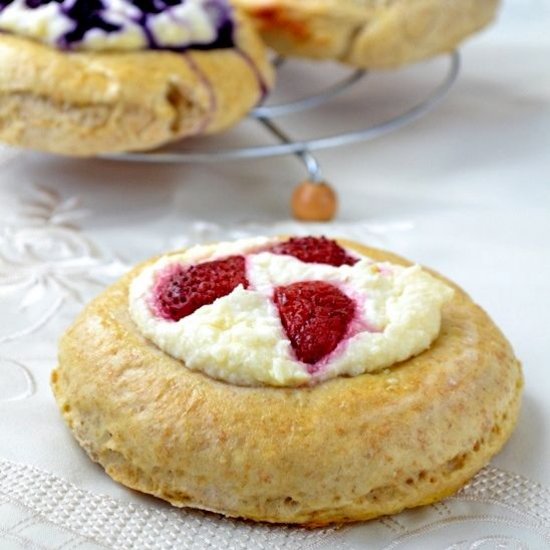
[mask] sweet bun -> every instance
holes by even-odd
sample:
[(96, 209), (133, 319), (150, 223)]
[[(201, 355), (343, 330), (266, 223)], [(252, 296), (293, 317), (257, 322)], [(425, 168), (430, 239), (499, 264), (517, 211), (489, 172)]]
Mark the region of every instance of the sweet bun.
[(274, 74), (266, 55), (265, 47), (246, 18), (238, 14), (233, 48), (205, 50), (191, 49), (184, 52), (161, 50), (142, 50), (121, 52), (99, 51), (64, 51), (20, 36), (0, 34), (0, 140), (16, 146), (67, 155), (86, 156), (125, 151), (147, 150), (187, 136), (219, 132), (238, 122), (260, 100), (272, 85)]
[(263, 37), (272, 48), (286, 56), (298, 56), (317, 59), (334, 59), (360, 68), (393, 68), (455, 49), (463, 39), (487, 25), (494, 18), (499, 0), (396, 0), (392, 1), (358, 0), (236, 0), (238, 4), (254, 18)]
[[(441, 332), (430, 349), (391, 368), (353, 377), (339, 377), (311, 386), (293, 388), (245, 387), (223, 382), (186, 368), (142, 336), (128, 311), (129, 285), (150, 263), (135, 269), (92, 302), (62, 339), (58, 367), (52, 374), (53, 390), (65, 420), (91, 458), (101, 464), (113, 479), (140, 491), (160, 497), (179, 507), (192, 507), (260, 521), (292, 523), (311, 526), (368, 519), (436, 501), (456, 492), (498, 452), (511, 434), (517, 419), (522, 385), (521, 367), (506, 339), (483, 310), (456, 286), (453, 298), (443, 307)], [(347, 248), (380, 260), (408, 266), (408, 262), (392, 254), (343, 241)]]

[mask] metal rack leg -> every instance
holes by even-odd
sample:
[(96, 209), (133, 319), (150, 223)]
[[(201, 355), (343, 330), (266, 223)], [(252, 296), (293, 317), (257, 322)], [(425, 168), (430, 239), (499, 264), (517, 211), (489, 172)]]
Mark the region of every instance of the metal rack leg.
[[(319, 162), (308, 149), (293, 154), (307, 167), (308, 179), (299, 184), (295, 189), (292, 196), (291, 206), (294, 217), (300, 220), (314, 222), (330, 221), (335, 217), (338, 206), (338, 198), (332, 187), (323, 181)], [(292, 143), (292, 139), (280, 128), (267, 117), (257, 117), (257, 119), (266, 129), (283, 143)]]
[[(309, 150), (293, 153), (305, 166), (308, 172), (308, 176), (311, 181), (316, 182), (322, 181), (322, 174), (319, 162), (317, 160)], [(268, 118), (258, 117), (257, 119), (268, 131), (279, 139), (283, 143), (293, 143), (292, 138)]]

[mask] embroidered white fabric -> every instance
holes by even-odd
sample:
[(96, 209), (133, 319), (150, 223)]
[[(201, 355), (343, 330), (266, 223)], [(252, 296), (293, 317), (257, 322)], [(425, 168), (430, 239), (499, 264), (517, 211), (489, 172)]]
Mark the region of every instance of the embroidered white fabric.
[[(27, 511), (26, 530), (31, 520), (48, 524), (77, 538), (103, 546), (122, 550), (139, 549), (169, 550), (175, 548), (190, 550), (218, 550), (256, 548), (290, 549), (299, 547), (308, 550), (319, 548), (323, 544), (337, 549), (340, 545), (334, 535), (335, 529), (314, 530), (296, 529), (285, 527), (271, 527), (222, 518), (212, 514), (171, 509), (162, 510), (152, 506), (139, 506), (123, 503), (108, 497), (82, 490), (58, 477), (31, 467), (0, 460), (0, 493), (4, 501)], [(16, 533), (21, 531), (19, 523)]]
[[(489, 466), (457, 495), (443, 503), (357, 526), (311, 530), (252, 524), (194, 511), (179, 511), (152, 499), (118, 498), (80, 487), (58, 475), (25, 464), (0, 459), (0, 547), (64, 549), (68, 548), (157, 549), (243, 549), (251, 548), (357, 549), (368, 539), (373, 549), (425, 548), (426, 541), (441, 540), (439, 547), (447, 550), (504, 549), (539, 549), (550, 545), (550, 491), (524, 477)], [(76, 223), (87, 215), (76, 199), (63, 197), (53, 189), (34, 186), (24, 199), (19, 198), (17, 209), (0, 224), (0, 289), (5, 307), (0, 318), (0, 343), (13, 353), (0, 356), (0, 405), (8, 413), (19, 403), (49, 396), (48, 433), (62, 432), (65, 439), (70, 439), (56, 412), (43, 377), (48, 374), (55, 357), (55, 341), (51, 338), (97, 289), (123, 272), (127, 265), (92, 241)], [(263, 234), (295, 234), (318, 233), (346, 236), (382, 245), (394, 233), (414, 231), (414, 224), (404, 221), (382, 225), (363, 222), (311, 226), (289, 221), (269, 224), (247, 223), (227, 226), (199, 221), (188, 223), (180, 236), (160, 245), (164, 248), (177, 248), (192, 243)], [(97, 487), (99, 473), (92, 464), (78, 455), (77, 474), (94, 470), (87, 485)], [(40, 359), (19, 360), (29, 339), (42, 349)], [(29, 410), (27, 429), (36, 421)], [(32, 446), (34, 442), (25, 439), (20, 448)], [(16, 418), (26, 418), (20, 409)], [(46, 456), (52, 449), (43, 447)]]
[[(219, 517), (211, 514), (124, 503), (109, 497), (82, 490), (58, 477), (30, 466), (0, 460), (0, 514), (5, 517), (7, 507), (12, 513), (9, 524), (2, 525), (0, 540), (17, 540), (29, 547), (50, 548), (97, 548), (169, 550), (175, 548), (191, 550), (302, 549), (350, 549), (352, 544), (346, 535), (361, 529), (350, 527), (308, 530), (277, 526), (258, 525)], [(469, 523), (470, 538), (446, 546), (447, 550), (490, 548), (542, 548), (550, 543), (550, 491), (523, 477), (492, 467), (487, 467), (453, 498), (430, 507), (430, 513), (410, 511), (395, 518), (386, 518), (371, 523), (383, 528), (372, 541), (374, 547), (388, 550), (412, 541), (418, 543), (444, 527)], [(465, 515), (461, 512), (467, 502), (476, 504), (483, 513)], [(475, 532), (476, 523), (483, 524), (485, 534), (479, 538)], [(43, 536), (44, 525), (50, 529), (46, 545)], [(487, 525), (497, 531), (487, 536)], [(34, 540), (34, 533), (41, 534)], [(42, 525), (42, 534), (37, 528)]]

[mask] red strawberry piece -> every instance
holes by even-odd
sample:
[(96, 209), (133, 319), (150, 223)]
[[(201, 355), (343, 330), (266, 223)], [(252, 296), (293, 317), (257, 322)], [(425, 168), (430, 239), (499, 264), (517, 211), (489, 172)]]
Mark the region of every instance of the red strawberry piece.
[[(298, 359), (309, 365), (314, 365), (334, 350), (345, 336), (355, 313), (355, 303), (334, 285), (320, 281), (298, 282), (287, 286), (275, 288), (274, 301), (278, 309), (282, 324)], [(309, 372), (314, 373), (317, 368), (309, 367)]]
[(201, 307), (212, 303), (217, 299), (230, 294), (239, 284), (247, 288), (249, 283), (246, 277), (245, 258), (241, 256), (233, 256), (226, 259), (207, 262), (191, 266), (172, 265), (158, 276), (153, 292), (153, 308), (158, 316), (168, 320), (177, 321), (191, 314)]
[(306, 263), (318, 263), (331, 265), (337, 267), (344, 265), (354, 265), (359, 261), (351, 256), (335, 241), (322, 237), (313, 237), (308, 237), (292, 238), (289, 240), (275, 245), (267, 251), (277, 254), (290, 255)]

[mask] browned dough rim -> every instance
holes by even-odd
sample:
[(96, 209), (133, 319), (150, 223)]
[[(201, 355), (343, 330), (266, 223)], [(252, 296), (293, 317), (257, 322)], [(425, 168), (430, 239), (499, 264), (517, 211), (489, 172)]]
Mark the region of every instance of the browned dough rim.
[[(237, 387), (189, 370), (143, 338), (128, 315), (128, 285), (141, 269), (141, 265), (94, 300), (62, 339), (58, 367), (52, 374), (52, 386), (65, 420), (92, 459), (100, 463), (111, 477), (129, 487), (164, 498), (176, 506), (188, 506), (255, 520), (316, 526), (334, 522), (359, 521), (436, 501), (458, 490), (498, 452), (510, 435), (517, 420), (522, 386), (521, 368), (508, 342), (483, 310), (458, 288), (452, 301), (444, 307), (442, 332), (430, 350), (383, 372), (330, 380), (314, 387), (294, 389)], [(396, 255), (343, 241), (345, 245), (377, 259), (408, 264)]]

